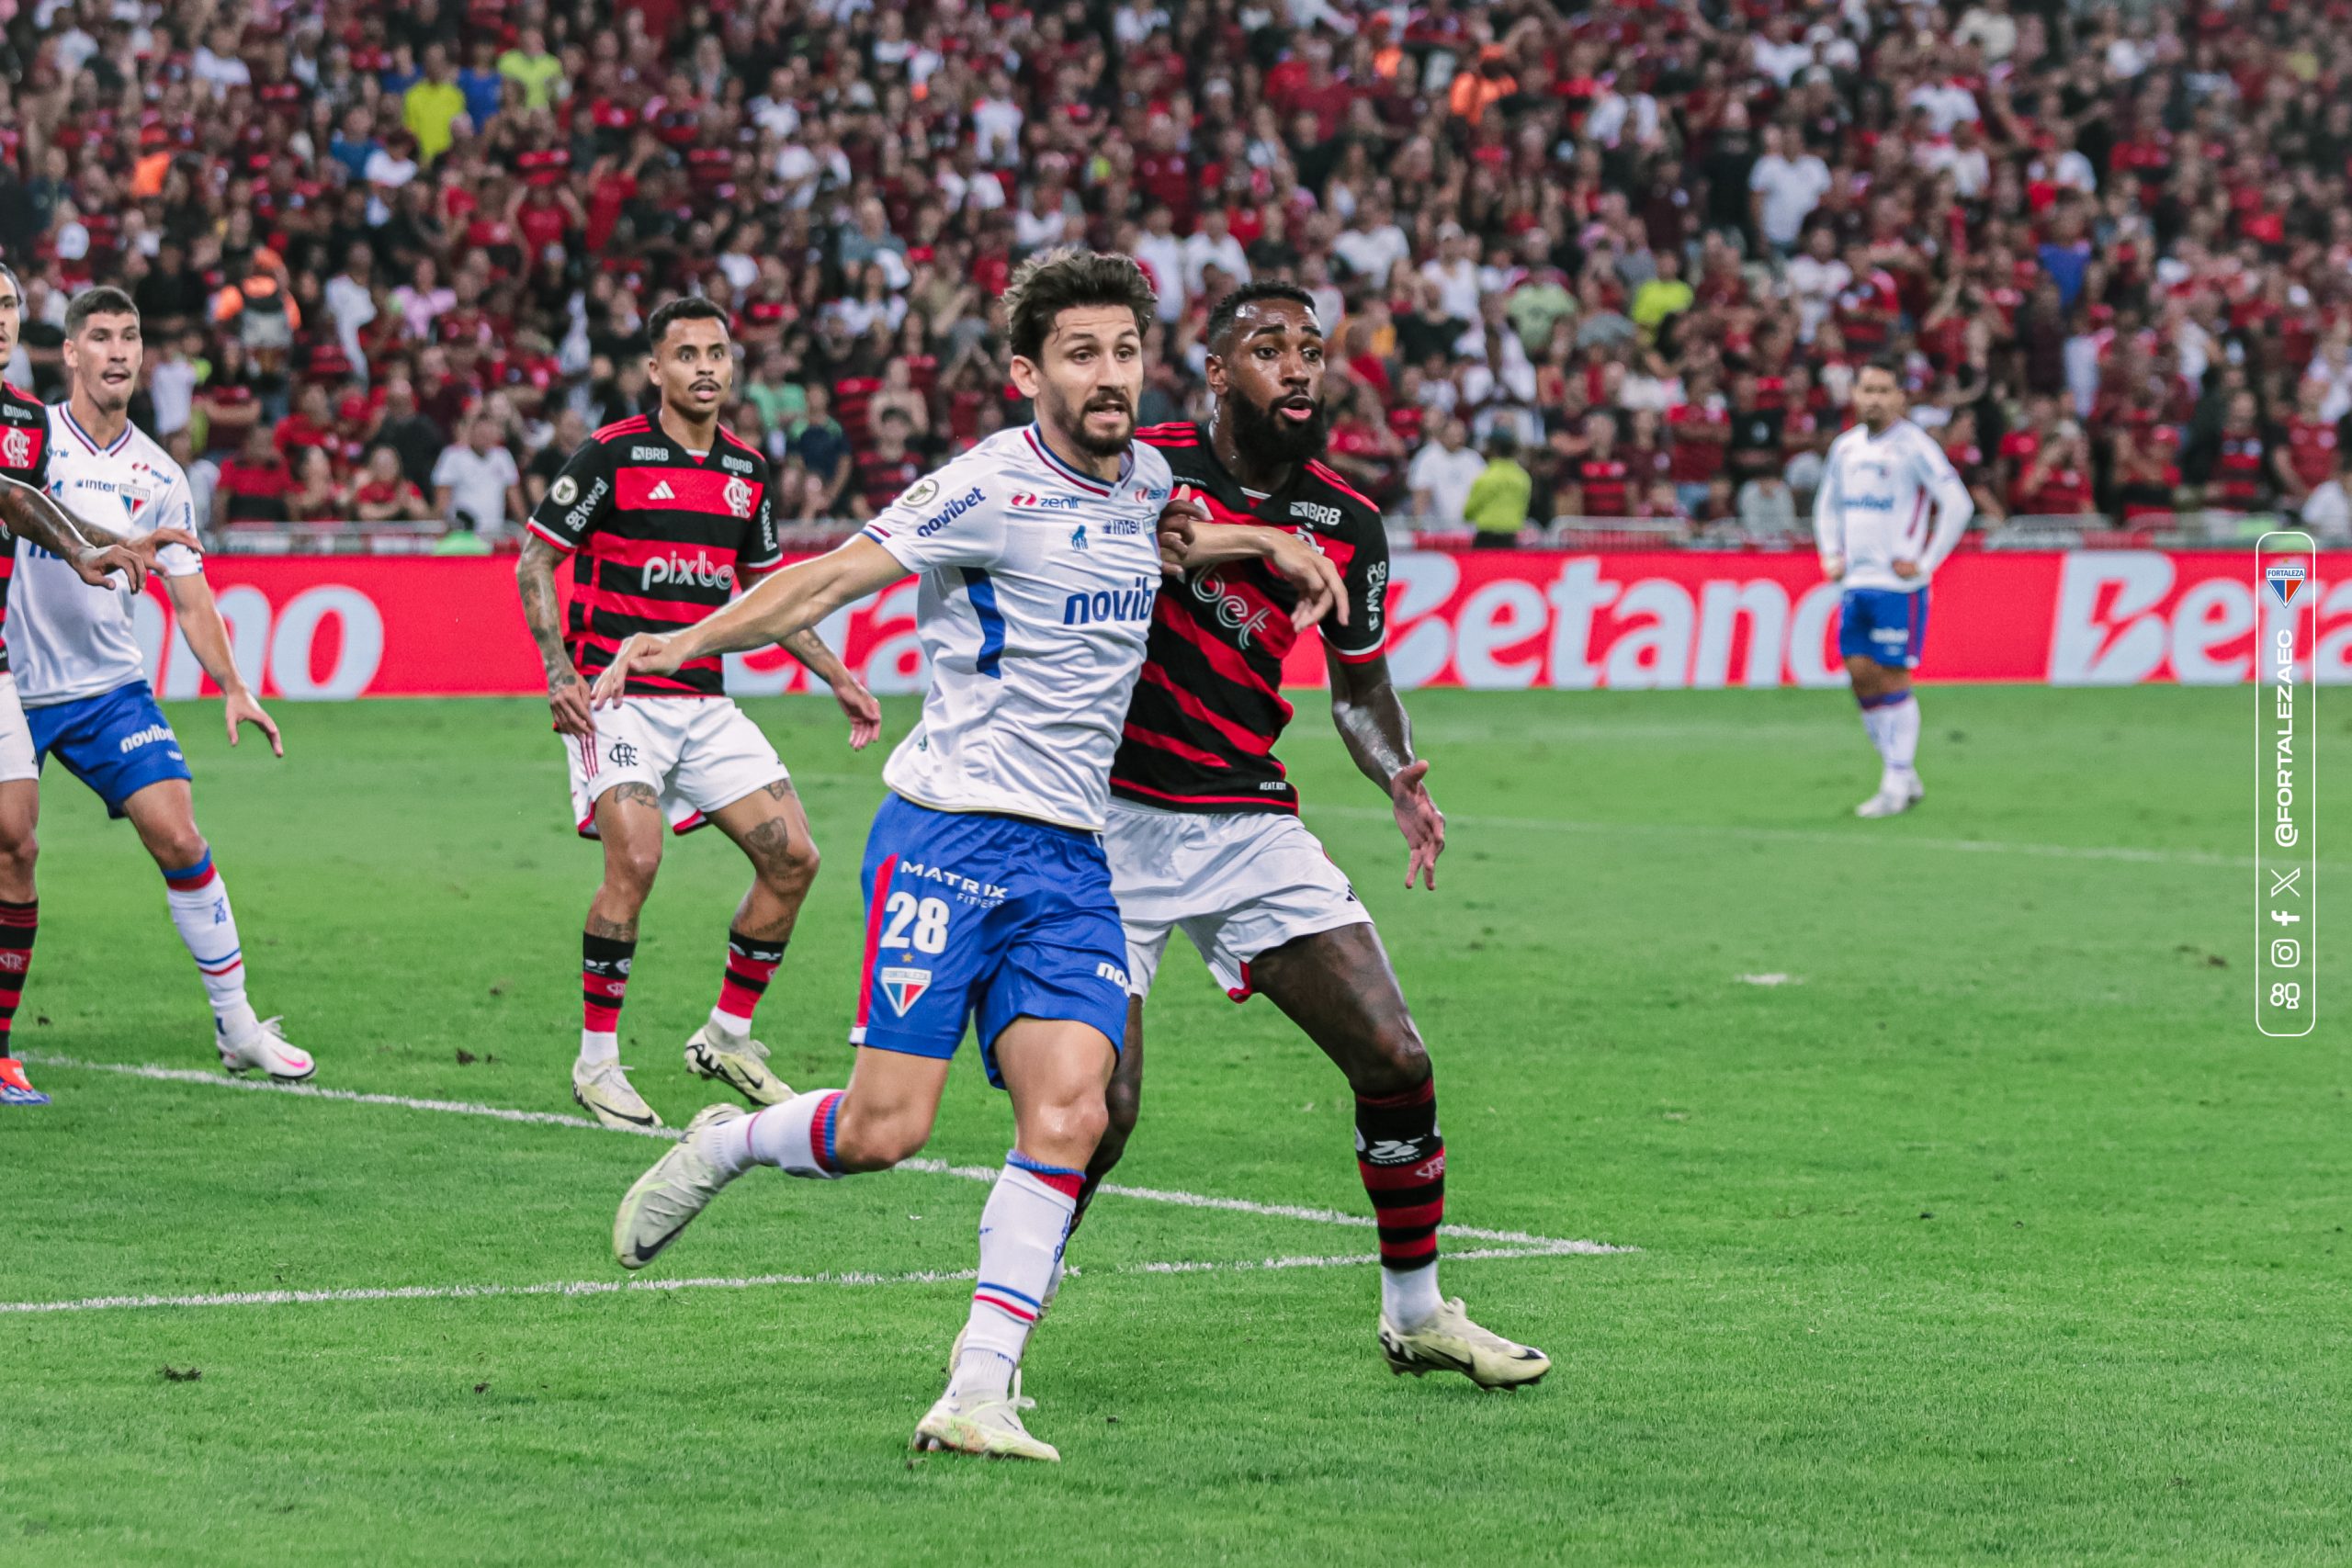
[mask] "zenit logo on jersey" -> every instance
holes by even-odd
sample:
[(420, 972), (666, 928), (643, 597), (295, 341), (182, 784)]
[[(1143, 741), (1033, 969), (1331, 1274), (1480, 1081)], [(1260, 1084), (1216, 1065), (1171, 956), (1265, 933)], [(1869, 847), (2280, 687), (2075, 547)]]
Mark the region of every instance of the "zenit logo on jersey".
[(2289, 562), (2271, 565), (2266, 569), (2265, 579), (2282, 606), (2290, 604), (2307, 577), (2307, 569), (2302, 562)]
[[(566, 641), (582, 674), (594, 678), (630, 634), (673, 632), (723, 604), (744, 577), (772, 570), (782, 560), (768, 497), (769, 470), (764, 457), (721, 428), (713, 450), (697, 458), (673, 441), (645, 415), (602, 429), (574, 454), (529, 522), (535, 536), (574, 555), (574, 590), (570, 606)], [(672, 676), (632, 675), (626, 694), (683, 696), (722, 694), (722, 663), (715, 658), (691, 662)]]

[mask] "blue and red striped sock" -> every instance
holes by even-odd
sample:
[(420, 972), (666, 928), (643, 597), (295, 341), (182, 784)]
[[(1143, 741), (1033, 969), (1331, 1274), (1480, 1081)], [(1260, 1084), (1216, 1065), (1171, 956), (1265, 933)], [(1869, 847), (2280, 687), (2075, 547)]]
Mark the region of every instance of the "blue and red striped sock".
[(951, 1392), (960, 1397), (1003, 1398), (1040, 1313), (1076, 1210), (1083, 1172), (1030, 1159), (1012, 1150), (984, 1209), (980, 1224), (978, 1277)]
[(246, 976), (240, 937), (225, 886), (214, 865), (209, 848), (199, 861), (185, 869), (163, 869), (171, 917), (199, 973), (220, 1031), (229, 1037), (241, 1038), (255, 1026), (257, 1020), (246, 996)]

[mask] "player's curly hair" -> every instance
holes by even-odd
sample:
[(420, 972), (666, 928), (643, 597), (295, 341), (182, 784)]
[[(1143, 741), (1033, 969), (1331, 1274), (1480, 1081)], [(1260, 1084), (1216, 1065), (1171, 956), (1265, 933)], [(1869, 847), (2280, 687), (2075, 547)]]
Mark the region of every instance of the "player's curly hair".
[(1141, 267), (1128, 255), (1067, 247), (1040, 254), (1024, 262), (1014, 273), (1004, 296), (1010, 349), (1015, 355), (1037, 361), (1061, 311), (1091, 307), (1124, 307), (1133, 311), (1138, 333), (1148, 331), (1157, 302), (1156, 293)]

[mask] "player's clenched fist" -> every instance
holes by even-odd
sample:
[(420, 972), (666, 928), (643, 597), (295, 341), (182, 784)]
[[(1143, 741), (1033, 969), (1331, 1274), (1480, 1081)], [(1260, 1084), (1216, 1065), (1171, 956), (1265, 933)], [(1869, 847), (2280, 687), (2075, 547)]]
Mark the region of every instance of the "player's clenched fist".
[(619, 705), (631, 672), (662, 675), (674, 673), (683, 660), (668, 652), (673, 637), (638, 632), (628, 637), (595, 682), (592, 696), (592, 705), (601, 707)]

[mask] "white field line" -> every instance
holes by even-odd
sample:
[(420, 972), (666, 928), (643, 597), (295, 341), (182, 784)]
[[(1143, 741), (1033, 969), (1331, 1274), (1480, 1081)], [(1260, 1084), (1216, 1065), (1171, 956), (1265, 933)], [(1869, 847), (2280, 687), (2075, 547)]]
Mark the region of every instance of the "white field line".
[[(20, 1059), (38, 1066), (93, 1070), (167, 1082), (469, 1116), (595, 1132), (616, 1132), (673, 1142), (681, 1136), (679, 1129), (609, 1129), (586, 1118), (482, 1104), (340, 1089), (311, 1084), (282, 1084), (230, 1077), (219, 1073), (146, 1065), (93, 1062), (53, 1054), (28, 1051)], [(1373, 1228), (1377, 1223), (1371, 1215), (1105, 1182), (1102, 1194), (1191, 1208), (1214, 1210), (1355, 1228)], [(1633, 1247), (1447, 1223), (1440, 1227), (1441, 1235), (1543, 1249), (1563, 1248), (1597, 1254), (1639, 1250)], [(919, 1158), (901, 1162), (897, 1171), (944, 1175), (991, 1184), (999, 1175), (998, 1168), (953, 1166), (944, 1161)]]
[[(1729, 839), (1846, 847), (1904, 848), (1971, 853), (2007, 854), (2041, 858), (2244, 869), (2254, 864), (2252, 857), (2193, 850), (2165, 850), (2124, 846), (2085, 846), (1922, 837), (1860, 829), (1849, 832), (1720, 824), (1628, 823), (1448, 813), (1450, 825), (1518, 831), (1653, 837)], [(1346, 806), (1310, 807), (1309, 815), (1387, 823), (1393, 814), (1372, 807)]]
[[(781, 1287), (860, 1287), (950, 1283), (977, 1280), (977, 1269), (948, 1271), (922, 1270), (892, 1274), (839, 1272), (702, 1278), (602, 1280), (514, 1285), (453, 1285), (255, 1292), (180, 1295), (125, 1295), (43, 1302), (0, 1303), (0, 1315), (164, 1308), (195, 1308), (552, 1296), (579, 1296), (711, 1290), (736, 1291)], [(1120, 1274), (1159, 1275), (1255, 1271), (1376, 1265), (1375, 1255), (1278, 1256), (1258, 1260), (1158, 1261), (1121, 1266), (1102, 1271)], [(1570, 1241), (1539, 1247), (1509, 1247), (1447, 1253), (1448, 1262), (1485, 1259), (1524, 1259), (1633, 1250)]]

